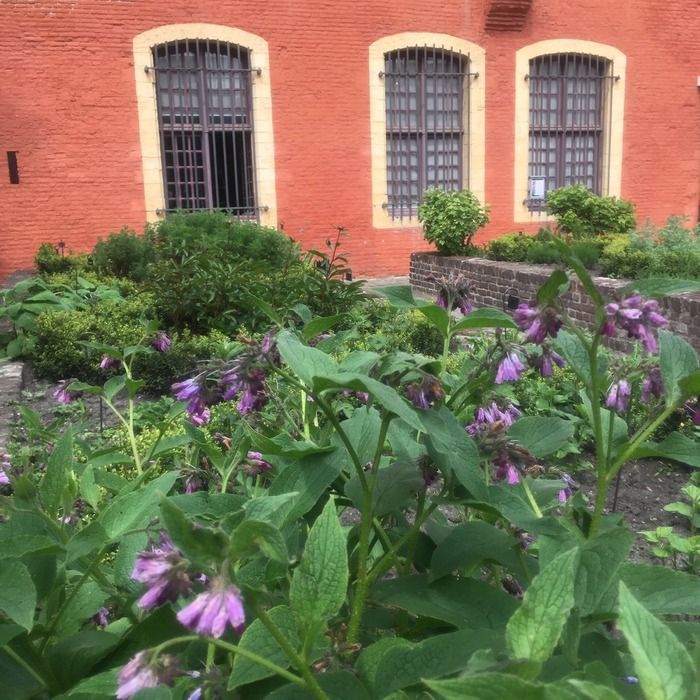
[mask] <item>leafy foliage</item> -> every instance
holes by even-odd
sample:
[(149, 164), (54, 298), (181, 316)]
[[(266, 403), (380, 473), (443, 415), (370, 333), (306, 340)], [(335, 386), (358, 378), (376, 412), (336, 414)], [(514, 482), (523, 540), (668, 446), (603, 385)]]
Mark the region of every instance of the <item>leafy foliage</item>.
[(478, 229), (486, 225), (490, 220), (488, 207), (481, 205), (475, 195), (468, 190), (457, 191), (427, 190), (418, 209), (418, 219), (424, 224), (424, 238), (435, 245), (440, 253), (447, 255), (459, 255), (468, 253), (471, 247), (471, 241)]

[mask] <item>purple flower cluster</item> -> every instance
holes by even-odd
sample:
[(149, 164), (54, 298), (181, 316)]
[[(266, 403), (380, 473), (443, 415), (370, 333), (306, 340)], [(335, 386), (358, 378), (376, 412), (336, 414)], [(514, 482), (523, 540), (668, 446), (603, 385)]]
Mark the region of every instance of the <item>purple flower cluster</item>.
[(648, 371), (643, 379), (642, 386), (641, 401), (644, 403), (650, 403), (653, 398), (661, 398), (664, 392), (664, 388), (660, 368), (657, 366), (653, 366)]
[(562, 325), (562, 321), (553, 307), (549, 306), (539, 309), (526, 303), (521, 303), (513, 314), (513, 319), (520, 329), (525, 332), (525, 337), (528, 341), (539, 345), (543, 343), (548, 336), (555, 338), (557, 335)]
[(518, 469), (514, 464), (510, 462), (508, 458), (504, 453), (492, 460), (496, 468), (494, 472), (494, 478), (499, 481), (506, 481), (508, 484), (513, 485), (520, 482), (520, 474)]
[(141, 651), (134, 656), (121, 670), (118, 677), (118, 686), (116, 696), (118, 700), (127, 700), (143, 689), (156, 687), (161, 684), (172, 685), (179, 672), (176, 659), (170, 655), (164, 655), (154, 658), (149, 652)]
[(485, 431), (491, 432), (496, 427), (508, 428), (522, 415), (520, 410), (516, 406), (511, 403), (507, 404), (504, 409), (501, 409), (496, 402), (491, 402), (488, 406), (480, 407), (476, 410), (475, 414), (474, 421), (466, 427), (467, 432), (473, 436), (477, 435)]
[(407, 398), (412, 402), (415, 407), (428, 411), (433, 404), (442, 400), (445, 395), (444, 389), (439, 379), (433, 375), (425, 374), (422, 381), (409, 383), (405, 389)]
[(563, 503), (567, 502), (569, 498), (573, 495), (575, 485), (574, 481), (569, 474), (563, 473), (562, 478), (566, 486), (558, 492), (558, 498), (559, 502)]
[(457, 309), (464, 315), (469, 314), (473, 309), (471, 289), (466, 279), (461, 274), (456, 276), (452, 275), (441, 280), (435, 304), (448, 312)]
[(541, 354), (534, 357), (530, 357), (531, 364), (538, 369), (542, 377), (551, 377), (553, 373), (555, 363), (560, 368), (565, 366), (565, 361), (559, 354), (547, 347), (543, 347)]
[(520, 355), (516, 351), (511, 349), (510, 351), (506, 352), (499, 362), (497, 368), (495, 383), (498, 384), (511, 381), (517, 381), (526, 369), (526, 365), (522, 361)]
[(149, 344), (152, 348), (158, 352), (165, 352), (169, 350), (172, 344), (171, 340), (165, 332), (159, 331), (150, 338)]
[(175, 601), (181, 596), (185, 595), (190, 591), (192, 584), (191, 578), (187, 572), (187, 562), (173, 544), (168, 535), (162, 534), (159, 545), (153, 545), (150, 550), (141, 552), (137, 558), (131, 576), (135, 580), (145, 584), (148, 588), (147, 592), (138, 600), (138, 606), (144, 609), (149, 609), (160, 605), (168, 601)]
[(609, 390), (606, 401), (606, 406), (619, 413), (624, 413), (628, 410), (631, 394), (631, 387), (628, 381), (623, 379), (613, 383)]
[(107, 355), (104, 355), (101, 360), (99, 367), (104, 370), (115, 369), (120, 369), (122, 366), (122, 361), (116, 358), (111, 357)]
[(57, 402), (63, 404), (69, 404), (81, 397), (82, 393), (70, 389), (70, 386), (73, 380), (60, 380), (58, 383), (53, 395)]
[(0, 487), (10, 485), (10, 480), (8, 472), (11, 470), (11, 464), (9, 460), (9, 455), (3, 453), (2, 457), (2, 461), (0, 463)]
[(272, 465), (266, 461), (262, 459), (262, 453), (255, 451), (248, 451), (246, 459), (241, 466), (242, 470), (249, 476), (254, 478), (265, 472), (272, 470)]
[(202, 635), (218, 638), (222, 636), (229, 624), (237, 634), (241, 634), (245, 623), (245, 614), (242, 597), (238, 588), (221, 577), (217, 577), (212, 580), (208, 590), (200, 594), (188, 605), (177, 614), (177, 619), (186, 627)]
[(658, 312), (659, 306), (656, 300), (645, 300), (639, 295), (633, 295), (626, 298), (619, 303), (609, 303), (606, 307), (606, 317), (601, 330), (602, 334), (608, 337), (614, 337), (618, 328), (627, 332), (628, 337), (639, 339), (648, 353), (655, 353), (658, 349), (657, 331), (668, 324), (668, 320)]
[(229, 367), (220, 373), (218, 380), (210, 380), (211, 372), (205, 371), (193, 377), (172, 385), (172, 390), (178, 400), (187, 401), (187, 410), (193, 423), (198, 426), (207, 423), (210, 419), (210, 406), (221, 401), (229, 401), (239, 397), (237, 409), (243, 416), (260, 410), (268, 403), (265, 369), (260, 365), (264, 363), (279, 363), (279, 356), (275, 348), (275, 340), (271, 334), (267, 334), (260, 343), (251, 343), (233, 362)]

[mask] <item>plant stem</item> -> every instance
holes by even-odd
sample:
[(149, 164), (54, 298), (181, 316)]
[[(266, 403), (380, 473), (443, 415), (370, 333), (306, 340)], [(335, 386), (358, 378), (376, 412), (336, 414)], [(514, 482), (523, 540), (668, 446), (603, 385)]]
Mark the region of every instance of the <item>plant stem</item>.
[(373, 518), (373, 496), (376, 485), (378, 472), (387, 432), (393, 416), (389, 414), (385, 414), (382, 419), (368, 486), (363, 492), (363, 502), (359, 540), (358, 563), (358, 572), (356, 586), (348, 628), (347, 640), (349, 644), (354, 644), (358, 641), (361, 622), (369, 586), (368, 572), (369, 540)]
[[(328, 696), (321, 688), (308, 667), (307, 663), (293, 647), (287, 638), (285, 637), (256, 600), (249, 598), (249, 602), (252, 608), (261, 622), (266, 628), (297, 669), (301, 675), (303, 680), (301, 684), (306, 686), (310, 693), (318, 700), (328, 700)], [(299, 684), (297, 679), (296, 683)]]
[(537, 518), (542, 518), (543, 515), (533, 495), (531, 490), (528, 485), (525, 477), (520, 478), (520, 482), (530, 504)]
[[(204, 639), (211, 645), (216, 646), (234, 654), (238, 654), (272, 671), (276, 674), (297, 685), (304, 687), (306, 684), (303, 679), (297, 676), (266, 658), (239, 646), (218, 639), (210, 638), (204, 638), (197, 635), (187, 635), (168, 640), (157, 646), (153, 650), (153, 654), (158, 654), (167, 648), (174, 645), (188, 642), (197, 641)], [(324, 694), (321, 696), (316, 696), (321, 700), (327, 700), (327, 696)]]

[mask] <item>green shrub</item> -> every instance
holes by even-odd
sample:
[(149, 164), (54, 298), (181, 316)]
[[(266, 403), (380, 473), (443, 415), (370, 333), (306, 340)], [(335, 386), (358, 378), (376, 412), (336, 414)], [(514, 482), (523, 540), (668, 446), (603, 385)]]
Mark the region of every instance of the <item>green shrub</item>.
[(520, 232), (516, 232), (503, 235), (490, 241), (484, 246), (485, 254), (488, 259), (513, 262), (521, 262), (526, 260), (527, 252), (535, 240), (532, 236), (526, 235)]
[(547, 198), (547, 212), (556, 217), (558, 229), (564, 233), (570, 233), (578, 237), (592, 236), (601, 233), (627, 233), (635, 228), (634, 208), (631, 202), (613, 197), (603, 197), (590, 192), (583, 184), (558, 189), (550, 193)]
[(526, 261), (537, 264), (555, 264), (561, 262), (561, 256), (555, 245), (551, 242), (535, 240), (526, 252)]
[[(99, 368), (101, 356), (84, 345), (83, 340), (121, 347), (137, 343), (142, 338), (144, 330), (142, 320), (153, 316), (153, 298), (145, 294), (120, 304), (99, 303), (87, 311), (58, 311), (41, 314), (37, 319), (37, 340), (33, 355), (34, 368), (37, 375), (55, 381), (62, 379), (74, 378), (91, 383), (102, 384), (108, 374)], [(140, 355), (134, 360), (133, 371), (135, 377), (145, 381), (144, 390), (149, 394), (168, 393), (172, 383), (191, 371), (197, 362), (216, 356), (228, 338), (217, 331), (204, 336), (186, 333), (173, 335), (169, 352)]]
[(258, 269), (283, 268), (299, 259), (299, 248), (291, 238), (273, 228), (261, 226), (252, 222), (233, 219), (222, 212), (198, 212), (189, 214), (174, 214), (159, 222), (147, 226), (145, 236), (156, 248), (159, 260), (171, 260), (181, 263), (187, 259), (201, 255), (216, 256), (231, 263), (246, 261), (250, 265)]
[(155, 250), (151, 239), (139, 236), (125, 226), (120, 232), (110, 234), (106, 240), (100, 239), (93, 249), (92, 258), (94, 267), (100, 274), (111, 275), (118, 278), (127, 278), (138, 281), (144, 278), (148, 264), (155, 259)]
[(602, 273), (607, 276), (621, 278), (633, 278), (643, 274), (650, 264), (651, 256), (646, 250), (632, 250), (630, 246), (631, 240), (628, 236), (620, 236), (609, 241), (603, 248), (599, 261)]
[(596, 266), (600, 257), (602, 246), (600, 243), (594, 240), (572, 241), (571, 248), (572, 253), (578, 257), (578, 258), (588, 270)]
[(43, 275), (48, 275), (76, 270), (83, 270), (87, 268), (89, 263), (88, 256), (84, 255), (74, 255), (70, 252), (64, 255), (60, 254), (51, 243), (42, 243), (39, 248), (33, 261), (38, 272)]
[(468, 190), (456, 191), (430, 190), (424, 193), (423, 200), (418, 209), (418, 218), (423, 224), (423, 234), (425, 239), (434, 244), (439, 252), (446, 255), (458, 255), (468, 253), (471, 247), (471, 240), (478, 229), (486, 225), (490, 220), (488, 207), (482, 206), (476, 196)]

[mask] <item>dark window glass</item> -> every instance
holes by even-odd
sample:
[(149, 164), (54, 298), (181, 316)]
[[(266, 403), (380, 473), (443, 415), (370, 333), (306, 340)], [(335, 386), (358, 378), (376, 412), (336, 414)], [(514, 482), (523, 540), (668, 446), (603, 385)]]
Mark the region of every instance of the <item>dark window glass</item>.
[[(583, 184), (595, 193), (600, 194), (603, 171), (603, 139), (606, 108), (607, 78), (609, 74), (609, 61), (596, 56), (577, 54), (555, 54), (537, 57), (529, 62), (529, 178), (544, 178), (544, 192), (575, 184)], [(542, 199), (528, 201), (531, 209), (543, 208), (544, 203)]]
[(386, 132), (388, 208), (392, 216), (399, 218), (414, 216), (425, 189), (435, 188), (451, 190), (461, 189), (463, 185), (462, 163), (465, 134), (464, 124), (465, 100), (465, 78), (468, 73), (469, 57), (431, 47), (414, 47), (395, 51), (385, 55)]
[(154, 53), (159, 120), (167, 211), (223, 210), (237, 216), (256, 216), (256, 206), (251, 89), (251, 74), (248, 49), (218, 41), (183, 40), (156, 47)]

